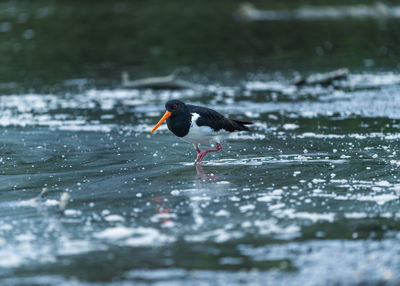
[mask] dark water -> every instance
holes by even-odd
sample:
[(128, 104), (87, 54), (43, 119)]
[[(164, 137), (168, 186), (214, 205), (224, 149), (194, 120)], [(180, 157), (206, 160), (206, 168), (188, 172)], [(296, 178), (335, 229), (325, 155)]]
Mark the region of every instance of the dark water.
[[(400, 75), (397, 65), (398, 20), (350, 19), (343, 21), (320, 21), (242, 22), (233, 16), (240, 3), (204, 5), (202, 1), (185, 8), (180, 3), (138, 2), (82, 2), (78, 8), (66, 1), (54, 2), (2, 2), (0, 36), (7, 40), (0, 45), (5, 55), (0, 70), (3, 92), (0, 96), (1, 153), (0, 254), (0, 281), (2, 285), (374, 285), (396, 285), (400, 283), (399, 169)], [(254, 122), (251, 133), (237, 133), (224, 143), (221, 151), (206, 156), (203, 164), (194, 167), (195, 151), (191, 145), (179, 140), (162, 125), (155, 134), (148, 133), (162, 115), (165, 101), (172, 98), (195, 104), (211, 106), (225, 115)], [(124, 89), (119, 84), (121, 70), (127, 70), (134, 75), (158, 75), (180, 69), (182, 77), (203, 85), (201, 90), (150, 90)], [(326, 86), (295, 87), (291, 80), (296, 76), (343, 66), (351, 68), (350, 76)], [(59, 199), (64, 192), (69, 195), (69, 203), (64, 213), (59, 212)], [(265, 4), (265, 9), (294, 9), (298, 3), (282, 5)], [(49, 190), (44, 199), (33, 200), (45, 186)], [(16, 52), (8, 47), (25, 41)], [(216, 30), (215, 22), (224, 26)]]

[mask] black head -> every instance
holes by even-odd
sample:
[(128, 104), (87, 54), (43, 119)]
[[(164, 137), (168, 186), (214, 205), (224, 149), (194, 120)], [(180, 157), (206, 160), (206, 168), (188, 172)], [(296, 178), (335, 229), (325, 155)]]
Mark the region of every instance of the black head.
[(176, 100), (169, 100), (165, 105), (166, 110), (170, 112), (171, 112), (171, 116), (173, 116), (179, 113), (187, 111), (187, 106), (182, 101)]
[(173, 131), (177, 129), (182, 129), (179, 127), (172, 127), (171, 125), (171, 121), (175, 121), (178, 125), (182, 124), (186, 127), (189, 128), (190, 124), (190, 114), (188, 108), (182, 101), (176, 100), (169, 100), (165, 105), (166, 111), (162, 118), (160, 120), (156, 125), (151, 131), (152, 134), (165, 120), (167, 120), (167, 124), (169, 129)]

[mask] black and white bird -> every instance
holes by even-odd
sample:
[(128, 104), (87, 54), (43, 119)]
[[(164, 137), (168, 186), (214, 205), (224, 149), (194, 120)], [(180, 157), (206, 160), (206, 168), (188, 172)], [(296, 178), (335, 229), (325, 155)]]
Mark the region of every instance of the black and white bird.
[[(157, 124), (151, 131), (152, 134), (165, 120), (170, 131), (185, 141), (193, 144), (197, 152), (197, 158), (195, 163), (200, 163), (207, 153), (221, 150), (222, 148), (221, 142), (231, 133), (235, 131), (249, 131), (249, 128), (244, 125), (252, 124), (251, 122), (229, 119), (225, 117), (221, 114), (211, 109), (204, 107), (186, 104), (178, 100), (170, 100), (165, 104), (166, 112)], [(199, 148), (199, 144), (216, 144), (216, 148), (201, 151)]]

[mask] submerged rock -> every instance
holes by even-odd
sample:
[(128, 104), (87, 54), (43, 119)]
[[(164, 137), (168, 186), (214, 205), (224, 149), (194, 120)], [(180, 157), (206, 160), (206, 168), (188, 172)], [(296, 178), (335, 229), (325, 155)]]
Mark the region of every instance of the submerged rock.
[(296, 79), (295, 79), (293, 83), (297, 86), (310, 85), (328, 85), (332, 84), (333, 81), (338, 80), (346, 79), (347, 78), (349, 74), (349, 70), (346, 68), (343, 68), (324, 73), (318, 73), (312, 74), (306, 77), (300, 77)]

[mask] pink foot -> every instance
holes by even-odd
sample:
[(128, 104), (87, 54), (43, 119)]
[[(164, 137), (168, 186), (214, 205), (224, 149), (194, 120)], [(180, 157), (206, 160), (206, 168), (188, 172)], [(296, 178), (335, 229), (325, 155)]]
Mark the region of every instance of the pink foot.
[(195, 164), (200, 163), (204, 157), (207, 153), (206, 150), (204, 150), (198, 153), (197, 154), (197, 158), (195, 162)]
[(222, 150), (222, 145), (218, 143), (217, 144), (215, 148), (201, 151), (200, 150), (196, 145), (197, 156), (197, 160), (196, 158), (195, 164), (196, 164), (200, 163), (206, 154), (210, 152), (215, 152), (220, 150), (221, 148)]

